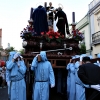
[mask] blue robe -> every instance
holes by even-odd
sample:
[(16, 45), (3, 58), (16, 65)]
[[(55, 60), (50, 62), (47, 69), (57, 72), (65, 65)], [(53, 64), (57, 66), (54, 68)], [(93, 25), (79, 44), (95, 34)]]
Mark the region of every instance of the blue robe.
[[(11, 82), (10, 77), (10, 70), (6, 69), (6, 80), (8, 87), (8, 98), (10, 98), (10, 80)], [(13, 51), (9, 52), (9, 57), (7, 62), (6, 60), (6, 68), (8, 64), (13, 58), (13, 57), (16, 53), (16, 51)], [(8, 85), (8, 83), (9, 83), (9, 84)]]
[(2, 71), (2, 68), (0, 66), (0, 71)]
[(67, 84), (70, 84), (68, 91), (69, 91), (68, 100), (75, 100), (75, 65), (72, 63), (71, 62), (69, 66), (70, 74), (69, 72), (70, 78), (71, 79), (67, 82), (70, 82)]
[[(8, 87), (8, 98), (10, 98), (10, 71), (6, 69), (6, 80)], [(6, 64), (6, 66), (7, 66), (7, 65)]]
[(70, 86), (70, 64), (72, 63), (69, 63), (66, 68), (68, 70), (67, 81), (67, 97), (69, 98)]
[[(24, 78), (26, 70), (26, 67), (23, 60), (16, 62), (13, 62), (12, 60), (8, 62), (7, 63), (7, 69), (9, 72), (11, 84), (10, 82), (10, 100), (26, 100), (26, 86)], [(19, 69), (17, 63), (21, 64), (20, 65)]]
[(32, 96), (33, 100), (49, 100), (49, 85), (55, 85), (55, 82), (54, 73), (50, 62), (47, 60), (45, 52), (40, 53), (41, 55), (41, 57), (42, 61), (38, 63), (37, 58), (37, 57), (34, 58), (32, 62), (31, 69), (32, 70), (34, 71), (35, 75), (34, 83), (33, 90), (33, 98)]
[(75, 72), (76, 84), (76, 99), (74, 100), (86, 100), (85, 95), (85, 89), (84, 85), (80, 79), (79, 78), (77, 74), (77, 71), (79, 66), (79, 62), (76, 62), (75, 65)]

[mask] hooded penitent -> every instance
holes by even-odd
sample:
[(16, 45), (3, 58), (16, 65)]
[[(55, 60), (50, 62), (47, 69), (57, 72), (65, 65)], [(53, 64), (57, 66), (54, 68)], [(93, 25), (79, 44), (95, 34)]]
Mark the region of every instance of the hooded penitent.
[[(6, 80), (8, 87), (8, 96), (10, 100), (10, 80), (11, 82), (10, 77), (10, 71), (6, 69)], [(7, 60), (6, 62), (6, 68), (8, 64), (13, 58), (16, 53), (16, 51), (13, 51), (9, 52), (8, 62)]]
[(34, 58), (32, 62), (31, 69), (32, 70), (34, 71), (35, 75), (34, 82), (35, 80), (34, 85), (33, 92), (34, 90), (33, 95), (33, 100), (49, 100), (49, 85), (50, 83), (51, 87), (55, 85), (55, 80), (53, 70), (51, 64), (47, 59), (45, 51), (42, 51), (40, 52), (41, 60), (39, 63), (37, 60), (37, 56), (35, 57)]
[[(9, 56), (9, 60), (8, 60), (7, 64), (6, 68), (7, 66), (7, 71), (9, 72), (8, 76), (10, 81), (11, 81), (11, 83), (9, 91), (10, 100), (26, 100), (26, 86), (24, 78), (26, 70), (26, 67), (24, 61), (17, 61), (11, 60), (14, 58), (15, 60), (17, 56), (18, 58), (19, 54), (19, 53), (14, 52), (10, 52)], [(17, 65), (20, 64), (20, 66)]]

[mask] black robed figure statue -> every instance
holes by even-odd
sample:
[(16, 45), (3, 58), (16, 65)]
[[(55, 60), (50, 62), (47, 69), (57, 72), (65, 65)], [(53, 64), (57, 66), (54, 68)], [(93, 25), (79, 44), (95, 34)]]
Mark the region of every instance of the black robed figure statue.
[(66, 26), (66, 30), (67, 34), (70, 34), (69, 29), (68, 23), (67, 16), (64, 11), (63, 12), (61, 7), (59, 7), (57, 13), (55, 15), (55, 20), (56, 20), (58, 16), (58, 20), (57, 24), (58, 32), (59, 32), (65, 36), (65, 24)]

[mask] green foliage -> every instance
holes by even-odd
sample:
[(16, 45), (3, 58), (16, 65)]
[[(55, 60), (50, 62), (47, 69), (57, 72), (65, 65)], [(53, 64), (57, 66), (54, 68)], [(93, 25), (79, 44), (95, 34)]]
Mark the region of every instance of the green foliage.
[(0, 51), (3, 51), (3, 48), (0, 48)]
[(81, 54), (86, 54), (86, 48), (85, 44), (81, 44), (80, 53)]
[(18, 51), (22, 54), (24, 54), (24, 51), (26, 50), (22, 49)]
[(12, 51), (18, 51), (14, 49), (16, 48), (12, 47), (9, 47), (11, 48), (6, 48), (5, 50), (7, 54)]

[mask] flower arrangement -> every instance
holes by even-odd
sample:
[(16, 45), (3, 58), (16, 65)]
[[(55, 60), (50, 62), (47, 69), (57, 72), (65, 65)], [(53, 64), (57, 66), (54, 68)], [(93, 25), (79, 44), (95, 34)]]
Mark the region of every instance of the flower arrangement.
[(27, 38), (29, 38), (35, 35), (37, 33), (34, 31), (34, 27), (33, 27), (29, 25), (27, 25), (27, 27), (22, 30), (24, 31), (21, 31), (20, 36), (22, 39)]
[(57, 42), (61, 42), (61, 41), (64, 37), (64, 35), (62, 35), (58, 32), (53, 32), (55, 31), (51, 30), (47, 32), (41, 32), (42, 37), (43, 37), (49, 42), (52, 40), (56, 40)]
[(74, 39), (78, 41), (82, 41), (84, 38), (82, 33), (78, 31), (80, 30), (77, 29), (75, 30), (73, 30), (72, 33)]

